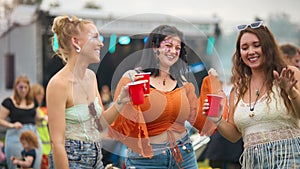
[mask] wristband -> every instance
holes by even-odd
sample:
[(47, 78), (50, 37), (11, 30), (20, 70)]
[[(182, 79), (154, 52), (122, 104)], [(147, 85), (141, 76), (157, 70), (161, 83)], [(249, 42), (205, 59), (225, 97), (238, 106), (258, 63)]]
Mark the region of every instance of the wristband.
[(219, 120), (215, 122), (215, 125), (218, 127), (222, 119), (222, 116), (219, 117), (221, 118), (217, 119)]
[(294, 95), (296, 96), (292, 96), (288, 95), (289, 100), (295, 100), (298, 96), (298, 94)]
[(292, 88), (291, 89), (289, 93), (287, 93), (288, 95), (289, 100), (294, 100), (298, 97), (299, 93), (296, 89)]
[(116, 103), (119, 105), (123, 104), (122, 103), (121, 98), (120, 100), (120, 96), (118, 96)]

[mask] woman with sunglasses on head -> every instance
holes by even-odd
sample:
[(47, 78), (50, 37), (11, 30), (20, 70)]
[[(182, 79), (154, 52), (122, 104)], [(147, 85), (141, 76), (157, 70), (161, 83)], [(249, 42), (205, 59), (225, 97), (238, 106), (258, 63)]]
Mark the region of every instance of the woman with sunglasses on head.
[[(149, 35), (143, 50), (140, 62), (135, 70), (130, 70), (125, 73), (119, 82), (116, 91), (118, 94), (119, 88), (130, 81), (130, 75), (134, 76), (139, 73), (151, 72), (150, 83), (150, 93), (143, 103), (139, 105), (127, 104), (121, 113), (109, 129), (110, 136), (121, 141), (128, 147), (127, 158), (125, 162), (127, 169), (133, 168), (137, 169), (146, 168), (158, 168), (162, 169), (173, 168), (198, 169), (197, 161), (193, 147), (185, 126), (185, 122), (188, 121), (200, 131), (210, 134), (214, 131), (215, 126), (209, 127), (203, 130), (206, 119), (202, 114), (198, 115), (198, 99), (196, 95), (194, 85), (188, 80), (187, 69), (187, 56), (183, 33), (173, 26), (165, 25), (160, 25), (153, 30)], [(206, 124), (209, 126), (210, 121)]]
[[(16, 169), (17, 165), (13, 164), (9, 157), (14, 156), (20, 156), (20, 152), (21, 152), (23, 148), (20, 142), (19, 138), (22, 132), (26, 130), (30, 130), (34, 132), (38, 137), (39, 146), (41, 144), (41, 140), (40, 140), (37, 129), (35, 124), (36, 120), (42, 120), (38, 113), (34, 103), (34, 99), (32, 94), (30, 91), (30, 82), (27, 76), (20, 76), (15, 79), (13, 96), (7, 98), (3, 100), (1, 108), (0, 117), (0, 125), (7, 128), (5, 138), (5, 146), (6, 162), (9, 169)], [(41, 146), (37, 150), (36, 161), (35, 159), (34, 169), (40, 169), (41, 162), (42, 158), (42, 151)], [(8, 117), (11, 120), (7, 120)]]
[(128, 94), (127, 87), (122, 88), (117, 100), (110, 108), (105, 111), (101, 99), (98, 89), (97, 80), (94, 72), (87, 67), (91, 64), (100, 62), (100, 50), (104, 45), (100, 40), (97, 28), (92, 21), (80, 19), (76, 17), (61, 16), (57, 16), (53, 22), (52, 30), (54, 34), (52, 44), (59, 43), (53, 46), (59, 47), (56, 52), (60, 58), (66, 62), (65, 66), (52, 77), (47, 85), (46, 96), (46, 100), (48, 112), (48, 120), (52, 151), (49, 155), (49, 168), (65, 169), (70, 168), (99, 169), (103, 168), (101, 148), (102, 148), (100, 132), (108, 126), (116, 118), (126, 102), (130, 100)]
[[(299, 126), (300, 112), (300, 72), (296, 67), (287, 65), (284, 61), (279, 48), (271, 31), (260, 21), (249, 25), (238, 25), (239, 33), (236, 44), (236, 50), (232, 58), (233, 64), (232, 72), (233, 74), (233, 90), (231, 91), (230, 98), (229, 121), (223, 120), (220, 111), (220, 116), (216, 118), (207, 117), (211, 120), (216, 123), (219, 132), (230, 141), (235, 142), (242, 137), (244, 142), (244, 151), (242, 157), (242, 167), (246, 169), (255, 169), (276, 168), (280, 169), (291, 168), (300, 168), (300, 130)], [(204, 114), (208, 110), (209, 105), (206, 101), (203, 108)]]

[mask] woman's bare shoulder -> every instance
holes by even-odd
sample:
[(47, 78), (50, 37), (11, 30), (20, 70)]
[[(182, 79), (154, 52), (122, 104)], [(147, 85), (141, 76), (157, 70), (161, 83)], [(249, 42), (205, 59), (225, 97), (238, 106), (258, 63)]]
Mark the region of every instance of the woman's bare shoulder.
[(65, 72), (59, 72), (53, 76), (49, 81), (47, 87), (49, 89), (54, 88), (54, 90), (56, 90), (63, 89), (63, 90), (67, 88), (67, 86), (69, 79), (67, 75), (65, 74), (63, 73)]

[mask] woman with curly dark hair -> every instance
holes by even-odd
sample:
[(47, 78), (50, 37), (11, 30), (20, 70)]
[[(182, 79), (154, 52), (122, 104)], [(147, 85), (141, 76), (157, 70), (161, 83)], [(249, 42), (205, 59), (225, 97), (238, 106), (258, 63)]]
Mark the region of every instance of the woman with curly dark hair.
[(148, 39), (143, 50), (140, 62), (135, 70), (130, 70), (125, 73), (119, 82), (116, 92), (117, 94), (122, 86), (130, 81), (130, 75), (134, 76), (139, 73), (151, 72), (150, 83), (150, 92), (149, 96), (145, 98), (145, 102), (140, 105), (126, 104), (122, 112), (114, 122), (109, 131), (110, 136), (123, 142), (128, 148), (128, 157), (125, 163), (127, 168), (145, 168), (145, 166), (152, 168), (181, 168), (198, 169), (196, 157), (188, 134), (185, 125), (186, 120), (200, 131), (206, 132), (213, 132), (214, 128), (207, 128), (207, 131), (202, 130), (207, 119), (200, 113), (198, 116), (198, 98), (197, 98), (194, 85), (188, 80), (187, 73), (187, 54), (185, 48), (185, 43), (183, 33), (173, 26), (165, 25), (160, 25), (149, 34)]

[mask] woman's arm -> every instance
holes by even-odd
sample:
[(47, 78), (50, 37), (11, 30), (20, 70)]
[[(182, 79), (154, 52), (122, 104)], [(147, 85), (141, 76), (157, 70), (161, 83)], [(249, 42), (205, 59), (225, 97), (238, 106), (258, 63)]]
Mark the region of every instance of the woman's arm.
[(297, 117), (300, 119), (300, 72), (298, 68), (294, 67), (293, 68), (292, 66), (288, 68), (291, 69), (294, 73), (294, 77), (297, 82), (296, 83), (291, 89), (288, 94), (290, 100), (292, 104), (294, 111), (295, 112)]
[[(133, 70), (130, 70), (125, 73), (119, 82), (117, 86), (114, 94), (115, 96), (113, 106), (112, 106), (106, 110), (103, 114), (103, 118), (101, 118), (101, 124), (104, 124), (109, 125), (113, 123), (123, 109), (123, 108), (127, 102), (128, 103), (131, 100), (129, 95), (128, 88), (127, 84), (131, 82), (130, 81), (122, 80), (124, 78), (129, 79), (129, 73), (131, 73), (133, 78), (135, 78), (132, 80), (137, 80), (143, 77), (135, 77), (134, 74), (137, 73)], [(97, 91), (98, 97), (100, 97), (98, 90)]]
[(64, 81), (60, 81), (62, 80), (57, 78), (55, 79), (51, 79), (47, 86), (46, 99), (47, 102), (48, 116), (49, 132), (51, 140), (51, 145), (53, 153), (54, 159), (55, 168), (69, 168), (67, 155), (65, 149), (65, 126), (66, 128), (65, 119), (65, 110), (67, 99), (68, 98), (66, 82)]
[(220, 122), (218, 122), (217, 128), (219, 132), (223, 137), (232, 142), (236, 142), (242, 137), (241, 133), (237, 130), (237, 128), (234, 123), (234, 105), (235, 107), (234, 98), (235, 92), (233, 89), (230, 94), (229, 103), (229, 117), (228, 122), (223, 119), (222, 118)]
[(10, 113), (10, 112), (7, 108), (2, 105), (0, 111), (0, 126), (2, 126), (8, 128), (13, 128), (18, 129), (22, 128), (22, 124), (19, 122), (11, 123), (8, 121), (6, 119)]
[(299, 69), (293, 66), (288, 66), (288, 68), (283, 68), (281, 72), (273, 71), (273, 75), (274, 75), (276, 81), (280, 88), (286, 92), (290, 101), (291, 101), (292, 107), (294, 110), (295, 116), (298, 118), (300, 118), (300, 79), (300, 73)]

